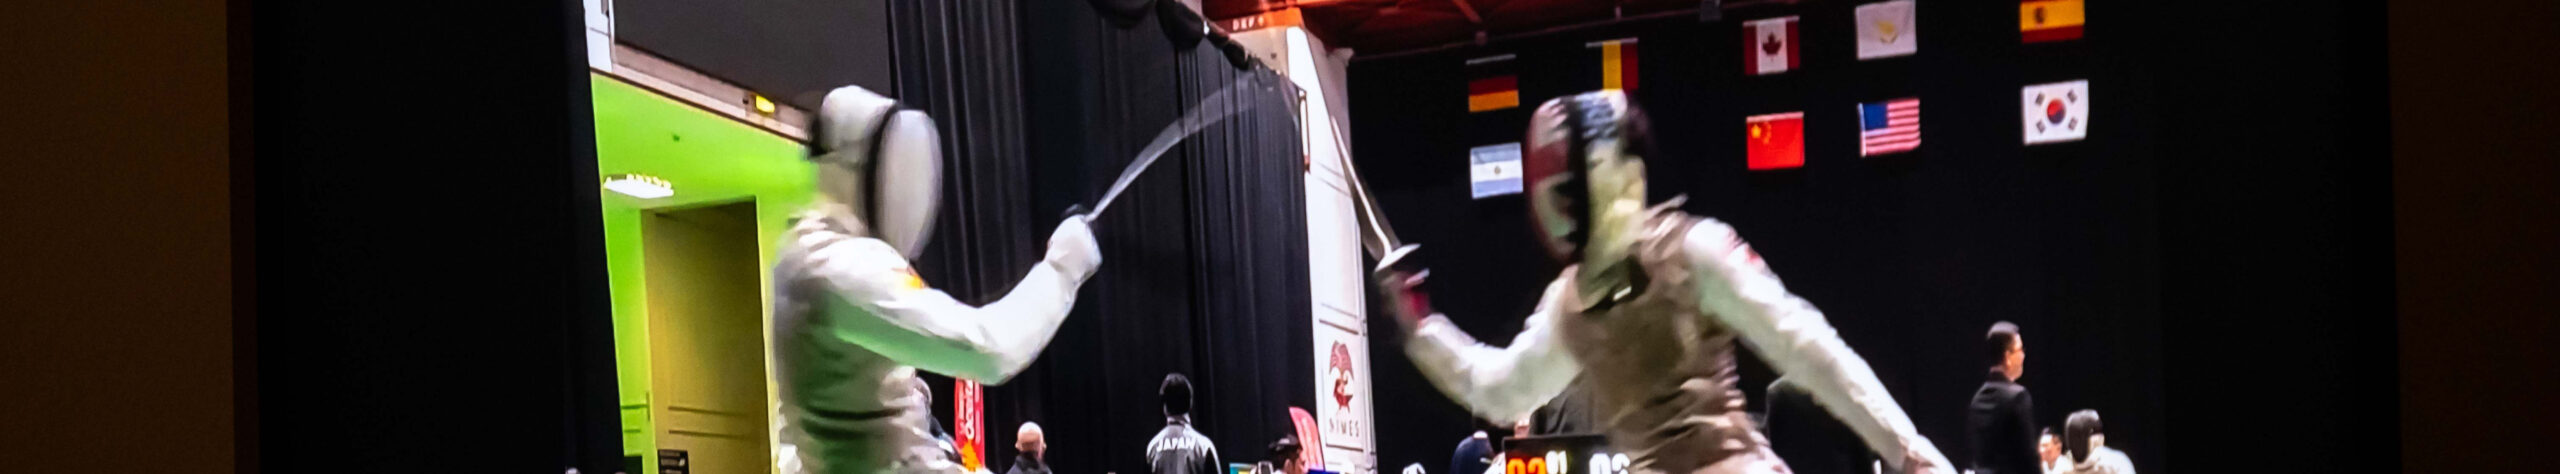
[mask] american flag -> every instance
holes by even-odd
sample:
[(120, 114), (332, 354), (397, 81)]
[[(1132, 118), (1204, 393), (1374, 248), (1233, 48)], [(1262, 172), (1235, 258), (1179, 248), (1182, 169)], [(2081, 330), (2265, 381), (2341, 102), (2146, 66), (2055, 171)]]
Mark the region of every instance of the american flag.
[(1862, 134), (1861, 157), (1909, 151), (1917, 148), (1921, 142), (1920, 119), (1920, 102), (1916, 97), (1878, 102), (1859, 104), (1859, 114)]

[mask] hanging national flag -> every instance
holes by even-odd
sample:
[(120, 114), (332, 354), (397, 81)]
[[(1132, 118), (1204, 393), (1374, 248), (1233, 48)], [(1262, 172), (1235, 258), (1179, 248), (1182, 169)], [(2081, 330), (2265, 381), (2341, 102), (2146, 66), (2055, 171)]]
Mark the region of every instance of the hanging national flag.
[(1916, 97), (1879, 102), (1863, 103), (1858, 105), (1862, 140), (1861, 145), (1861, 157), (1909, 151), (1917, 148), (1921, 143), (1920, 114), (1920, 101)]
[(955, 445), (964, 471), (976, 471), (985, 464), (983, 413), (982, 387), (978, 382), (959, 378), (955, 383)]
[(1520, 193), (1523, 189), (1521, 161), (1521, 145), (1517, 142), (1474, 147), (1470, 150), (1472, 190), (1472, 197), (1477, 198)]
[(1797, 16), (1748, 21), (1742, 25), (1743, 43), (1746, 49), (1746, 73), (1750, 75), (1764, 75), (1784, 72), (1799, 66), (1798, 49)]
[(1749, 170), (1763, 170), (1800, 168), (1804, 165), (1802, 112), (1785, 113), (1754, 116), (1747, 118), (1747, 165)]
[(1855, 9), (1854, 14), (1857, 25), (1857, 57), (1862, 60), (1915, 54), (1917, 49), (1916, 9), (1912, 0), (1898, 0), (1862, 5)]
[(1468, 84), (1469, 99), (1468, 104), (1470, 113), (1516, 108), (1520, 101), (1516, 74), (1512, 71), (1514, 55), (1503, 55), (1472, 59), (1465, 62), (1471, 79)]
[(2024, 126), (2024, 143), (2033, 144), (2075, 141), (2085, 138), (2089, 126), (2090, 98), (2087, 80), (2073, 81), (2026, 86), (2022, 90), (2022, 106)]
[(2020, 29), (2023, 42), (2032, 43), (2079, 39), (2083, 34), (2084, 13), (2083, 0), (2030, 0), (2020, 3)]
[(1619, 39), (1586, 43), (1586, 49), (1599, 51), (1599, 90), (1635, 90), (1637, 83), (1637, 38), (1623, 38)]

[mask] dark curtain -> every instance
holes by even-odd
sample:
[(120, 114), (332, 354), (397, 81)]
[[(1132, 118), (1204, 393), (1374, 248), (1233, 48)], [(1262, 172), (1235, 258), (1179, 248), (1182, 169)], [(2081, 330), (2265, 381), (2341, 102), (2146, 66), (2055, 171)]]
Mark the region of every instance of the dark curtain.
[[(1043, 253), (1047, 236), (1069, 205), (1092, 205), (1140, 149), (1167, 124), (1211, 93), (1246, 76), (1254, 84), (1227, 97), (1250, 108), (1176, 145), (1094, 223), (1106, 263), (1080, 293), (1075, 309), (1038, 361), (1011, 381), (984, 392), (989, 467), (998, 473), (1013, 465), (1013, 429), (1023, 421), (1037, 421), (1048, 430), (1051, 466), (1061, 473), (1144, 473), (1143, 446), (1165, 423), (1155, 393), (1166, 372), (1185, 372), (1197, 387), (1195, 426), (1216, 441), (1228, 463), (1260, 458), (1263, 445), (1292, 430), (1286, 407), (1312, 405), (1314, 397), (1303, 180), (1304, 163), (1295, 117), (1296, 90), (1267, 68), (1238, 69), (1212, 40), (1177, 48), (1154, 17), (1120, 22), (1081, 2), (1032, 2), (1011, 6), (895, 0), (890, 5), (900, 100), (932, 113), (946, 136), (946, 212), (917, 267), (926, 279), (965, 301), (983, 304), (1003, 295)], [(937, 418), (952, 427), (951, 380), (933, 375)]]
[[(2150, 40), (2175, 32), (2162, 7), (2111, 5), (2109, 29), (2074, 42), (2019, 46), (2009, 4), (1922, 1), (1917, 4), (1925, 31), (1918, 55), (1860, 62), (1854, 56), (1852, 3), (1811, 3), (1706, 24), (1680, 19), (1633, 23), (1445, 53), (1355, 62), (1349, 67), (1356, 159), (1367, 183), (1401, 236), (1424, 247), (1436, 304), (1473, 335), (1497, 343), (1509, 340), (1559, 266), (1539, 254), (1520, 195), (1471, 199), (1467, 153), (1479, 115), (1466, 110), (1466, 59), (1515, 53), (1522, 112), (1548, 99), (1596, 88), (1586, 42), (1636, 36), (1642, 77), (1632, 95), (1652, 115), (1660, 143), (1647, 162), (1653, 200), (1687, 195), (1686, 211), (1731, 222), (1794, 291), (1825, 311), (1848, 345), (1863, 356), (1922, 433), (1961, 463), (1964, 407), (1986, 371), (1973, 349), (1994, 320), (2021, 325), (2029, 354), (2023, 383), (2036, 395), (2036, 423), (2056, 426), (2069, 411), (2088, 407), (2104, 413), (2111, 446), (2123, 448), (2144, 471), (2162, 467), (2166, 454), (2163, 345), (2161, 169), (2174, 161), (2160, 139), (2153, 71), (2172, 66), (2149, 59)], [(1467, 416), (1418, 377), (1390, 326), (1372, 325), (1377, 398), (1378, 424), (1382, 466), (1440, 460), (1471, 425)], [(2018, 89), (2025, 84), (2090, 79), (2097, 118), (2086, 142), (2022, 146)], [(1860, 158), (1852, 104), (1913, 96), (1925, 98), (1925, 143), (1914, 153)], [(1745, 76), (1737, 21), (1800, 14), (1806, 34), (1800, 68), (1775, 76)], [(1764, 174), (1744, 170), (1744, 116), (1804, 111), (1806, 167)], [(1761, 411), (1772, 371), (1746, 357), (1742, 382), (1753, 412)], [(1519, 113), (1497, 139), (1515, 141), (1524, 134), (1526, 113)]]
[(1010, 7), (974, 2), (899, 1), (890, 4), (890, 23), (898, 59), (893, 96), (905, 104), (931, 114), (942, 134), (944, 158), (943, 213), (939, 216), (933, 237), (917, 263), (921, 274), (958, 299), (984, 303), (1002, 295), (1021, 274), (997, 269), (1025, 269), (1040, 257), (1047, 227), (1031, 216), (1026, 173), (1019, 57), (1016, 51), (1014, 13)]

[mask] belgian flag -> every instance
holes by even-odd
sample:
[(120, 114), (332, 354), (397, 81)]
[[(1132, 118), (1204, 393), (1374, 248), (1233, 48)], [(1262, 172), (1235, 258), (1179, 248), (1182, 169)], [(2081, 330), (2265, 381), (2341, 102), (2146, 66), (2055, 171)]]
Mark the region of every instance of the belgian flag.
[(1585, 78), (1582, 83), (1587, 85), (1583, 91), (1596, 90), (1620, 90), (1632, 92), (1638, 88), (1638, 40), (1631, 37), (1586, 43), (1584, 49), (1586, 60), (1576, 63), (1575, 67), (1581, 70), (1576, 76)]
[(1471, 59), (1465, 62), (1469, 79), (1468, 86), (1468, 108), (1471, 113), (1477, 113), (1516, 108), (1520, 102), (1518, 76), (1514, 68), (1517, 61), (1513, 54), (1500, 55)]

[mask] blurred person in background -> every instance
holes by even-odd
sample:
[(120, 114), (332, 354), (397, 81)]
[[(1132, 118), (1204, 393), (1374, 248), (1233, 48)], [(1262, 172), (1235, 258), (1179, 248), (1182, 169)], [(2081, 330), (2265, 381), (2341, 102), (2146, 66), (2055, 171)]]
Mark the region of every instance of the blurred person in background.
[(1284, 436), (1268, 445), (1264, 459), (1256, 465), (1256, 470), (1264, 474), (1306, 474), (1308, 467), (1301, 456), (1303, 449), (1294, 436)]
[(1045, 434), (1041, 426), (1033, 422), (1025, 422), (1018, 428), (1015, 444), (1017, 455), (1013, 465), (1009, 468), (1006, 474), (1050, 474), (1050, 468), (1045, 464), (1044, 457), (1046, 448)]
[(1215, 444), (1192, 427), (1191, 411), (1194, 400), (1193, 387), (1187, 377), (1179, 373), (1170, 373), (1160, 387), (1160, 399), (1166, 419), (1166, 426), (1148, 443), (1146, 458), (1154, 474), (1226, 474), (1226, 468), (1220, 461)]
[(2050, 427), (2041, 430), (2038, 442), (2038, 452), (2042, 469), (2048, 473), (2056, 470), (2061, 466), (2056, 462), (2060, 459), (2061, 447), (2059, 438)]
[(1489, 468), (1495, 455), (1490, 440), (1489, 434), (1480, 430), (1461, 440), (1454, 450), (1448, 474), (1473, 474), (1483, 472)]
[(1970, 465), (1975, 474), (2033, 474), (2041, 472), (2035, 445), (2036, 426), (2033, 422), (2032, 398), (2026, 388), (2015, 382), (2022, 376), (2025, 355), (2019, 330), (2013, 323), (2002, 321), (1993, 324), (1978, 349), (1987, 367), (1986, 381), (1977, 391), (1969, 403), (1966, 419)]
[(2061, 474), (2135, 474), (2135, 470), (2129, 458), (2120, 451), (2105, 446), (2099, 414), (2093, 410), (2081, 410), (2070, 414), (2066, 421), (2062, 439), (2064, 451), (2068, 456), (2055, 472)]

